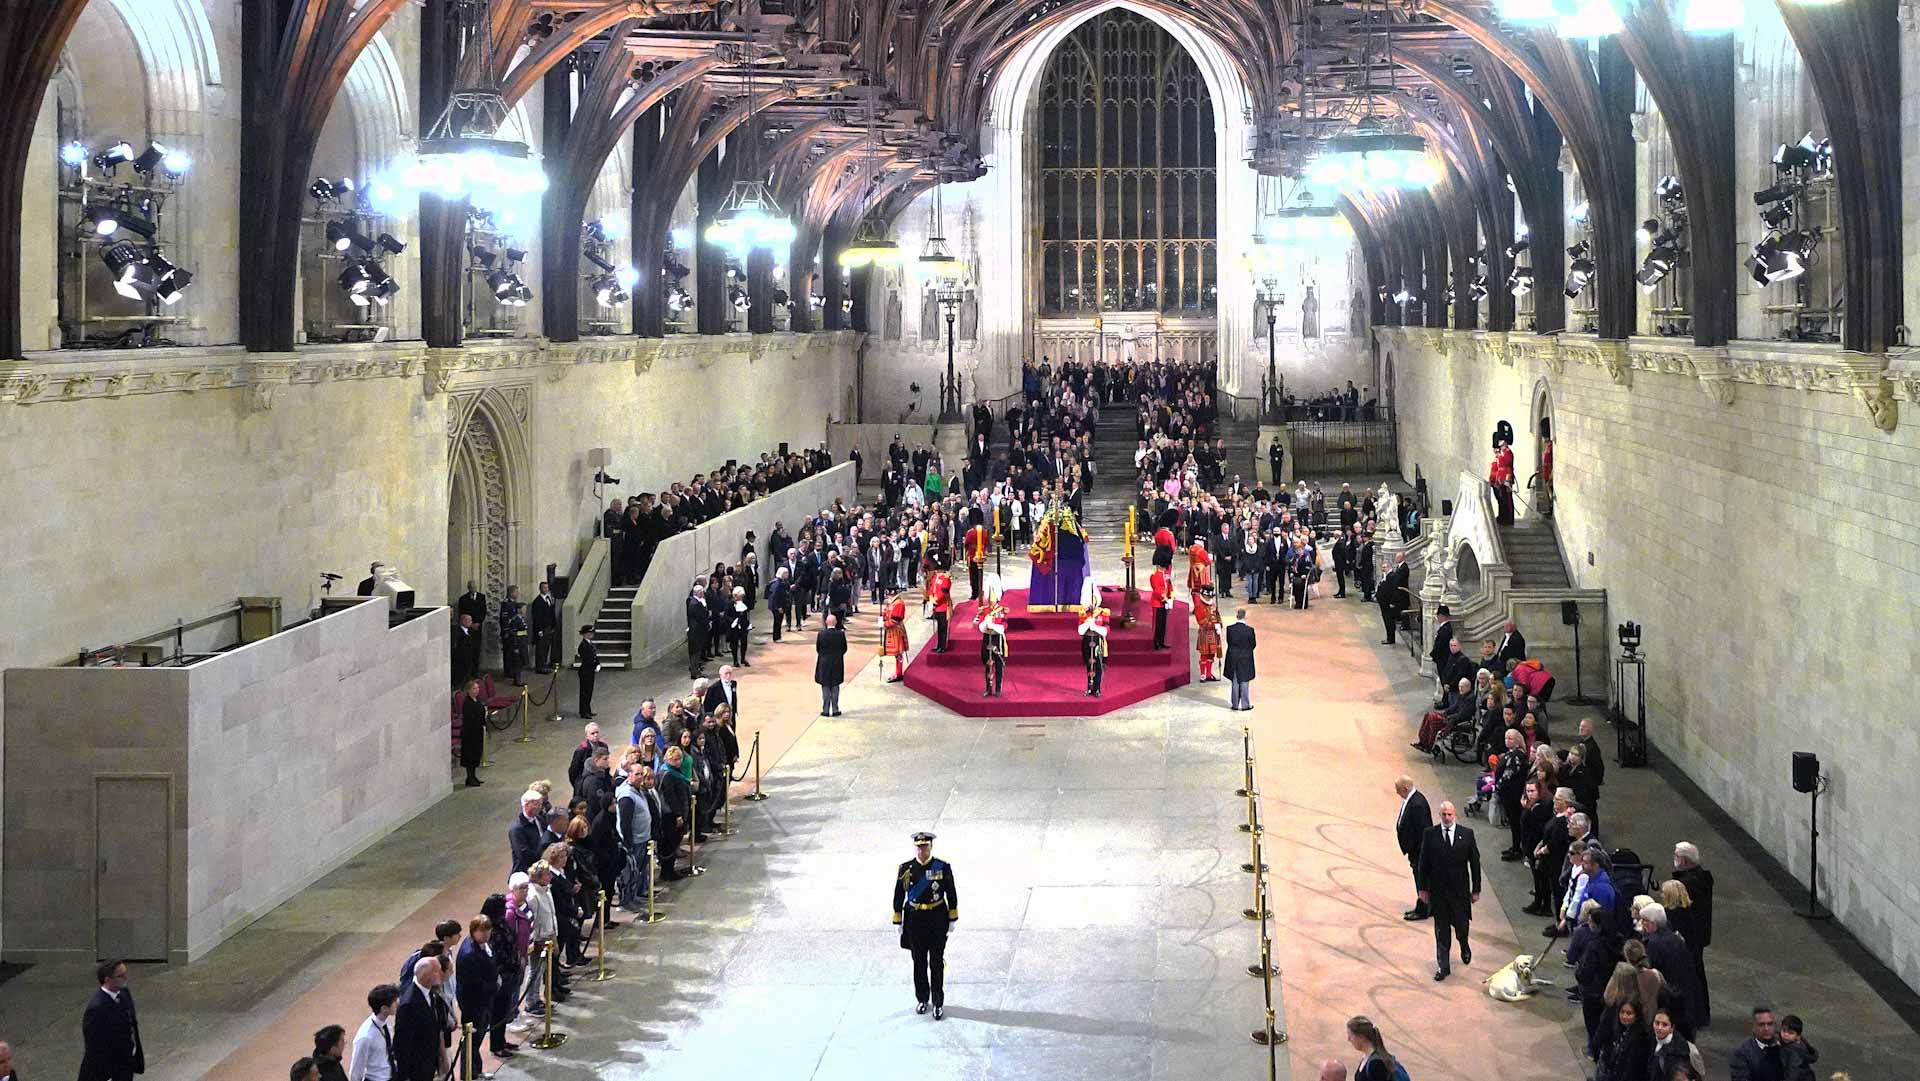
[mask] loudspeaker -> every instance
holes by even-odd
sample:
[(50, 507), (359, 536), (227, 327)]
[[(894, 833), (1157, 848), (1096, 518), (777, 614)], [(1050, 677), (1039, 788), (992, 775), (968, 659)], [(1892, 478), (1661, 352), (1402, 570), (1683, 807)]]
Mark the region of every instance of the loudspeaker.
[(1792, 782), (1794, 790), (1801, 793), (1811, 793), (1817, 790), (1819, 771), (1819, 761), (1816, 755), (1810, 752), (1792, 752)]
[(1576, 626), (1580, 622), (1578, 605), (1577, 601), (1568, 600), (1561, 602), (1561, 614), (1563, 625), (1568, 626)]
[(587, 464), (596, 470), (605, 468), (610, 465), (610, 448), (591, 448), (587, 453)]
[(1441, 517), (1451, 517), (1453, 514), (1453, 501), (1443, 499), (1441, 506)]
[(783, 459), (790, 453), (788, 442), (782, 441), (778, 447), (778, 456)]

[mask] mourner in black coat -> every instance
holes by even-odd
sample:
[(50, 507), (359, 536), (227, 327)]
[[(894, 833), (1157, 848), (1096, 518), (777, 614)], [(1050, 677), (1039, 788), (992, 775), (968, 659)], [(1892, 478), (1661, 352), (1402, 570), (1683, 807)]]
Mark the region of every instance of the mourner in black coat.
[(1458, 823), (1453, 803), (1444, 801), (1440, 808), (1441, 823), (1429, 828), (1423, 838), (1417, 874), (1421, 899), (1428, 903), (1434, 923), (1436, 951), (1436, 980), (1444, 980), (1450, 973), (1451, 938), (1458, 935), (1462, 964), (1470, 964), (1472, 955), (1468, 936), (1472, 907), (1481, 893), (1481, 862), (1472, 830)]
[(1410, 605), (1410, 596), (1408, 587), (1410, 571), (1404, 563), (1400, 563), (1381, 580), (1375, 595), (1381, 614), (1386, 637), (1382, 644), (1394, 645), (1400, 619)]
[(1255, 661), (1256, 637), (1254, 629), (1242, 619), (1237, 618), (1225, 630), (1225, 644), (1224, 675), (1230, 682), (1230, 689), (1233, 697), (1232, 708), (1239, 711), (1251, 710), (1250, 695), (1250, 683), (1255, 677), (1256, 665)]
[(839, 628), (837, 618), (828, 615), (826, 626), (816, 638), (816, 663), (814, 680), (821, 687), (822, 703), (821, 716), (840, 716), (839, 701), (840, 686), (844, 681), (844, 659), (848, 646), (845, 632)]
[(462, 1023), (473, 1025), (475, 1035), (472, 1044), (472, 1069), (466, 1076), (478, 1077), (481, 1073), (480, 1053), (482, 1040), (493, 1028), (492, 1013), (501, 983), (499, 968), (486, 943), (492, 932), (489, 927), (485, 930), (472, 930), (457, 952), (455, 967), (455, 986)]
[(102, 963), (97, 973), (100, 983), (86, 1005), (82, 1019), (83, 1055), (78, 1074), (79, 1081), (128, 1081), (145, 1070), (144, 1054), (133, 997), (126, 985), (127, 969), (123, 962)]
[[(434, 1081), (439, 1073), (442, 1030), (430, 987), (423, 987), (416, 977), (405, 985), (396, 1010), (393, 1037), (394, 1081)], [(437, 983), (439, 977), (436, 970), (429, 978)]]
[(484, 783), (477, 776), (477, 770), (484, 760), (487, 725), (487, 708), (477, 695), (477, 685), (470, 682), (462, 706), (460, 763), (466, 772), (465, 787), (477, 787)]
[[(1427, 798), (1414, 787), (1410, 778), (1402, 777), (1395, 784), (1395, 791), (1404, 799), (1395, 826), (1395, 830), (1398, 846), (1408, 862), (1417, 892), (1421, 889), (1419, 860), (1425, 834), (1432, 825), (1432, 812)], [(1429, 904), (1424, 897), (1417, 897), (1415, 907), (1403, 914), (1406, 920), (1426, 919), (1430, 914)]]

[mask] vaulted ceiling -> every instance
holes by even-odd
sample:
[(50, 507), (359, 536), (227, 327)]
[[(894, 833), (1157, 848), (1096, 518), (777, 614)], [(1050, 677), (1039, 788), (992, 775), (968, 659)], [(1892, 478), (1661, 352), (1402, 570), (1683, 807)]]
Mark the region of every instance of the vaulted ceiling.
[[(635, 251), (663, 245), (672, 196), (689, 182), (724, 183), (743, 159), (757, 162), (796, 219), (794, 274), (822, 247), (843, 243), (863, 214), (894, 211), (936, 178), (969, 179), (982, 170), (978, 140), (996, 76), (1035, 36), (1108, 5), (1111, 0), (493, 0), (485, 15), (493, 48), (464, 47), (449, 2), (428, 0), (423, 13), (423, 113), (433, 116), (456, 87), (492, 84), (511, 102), (546, 83), (547, 221), (578, 221), (602, 161), (635, 131)], [(1418, 274), (1431, 284), (1467, 273), (1484, 244), (1488, 277), (1501, 278), (1516, 199), (1539, 251), (1560, 247), (1563, 146), (1579, 170), (1592, 210), (1599, 334), (1623, 338), (1633, 325), (1633, 157), (1629, 124), (1637, 73), (1669, 124), (1698, 252), (1734, 250), (1732, 39), (1683, 33), (1667, 0), (1623, 3), (1624, 31), (1594, 43), (1503, 25), (1483, 0), (1408, 0), (1373, 4), (1221, 0), (1130, 0), (1128, 5), (1186, 23), (1221, 44), (1255, 104), (1253, 166), (1270, 173), (1298, 169), (1302, 141), (1368, 115), (1425, 135), (1446, 168), (1430, 192), (1355, 194), (1343, 200), (1378, 284)], [(263, 224), (242, 235), (242, 340), (251, 350), (291, 349), (301, 202), (321, 128), (355, 58), (405, 0), (242, 0), (242, 219)], [(1845, 248), (1847, 348), (1884, 352), (1900, 322), (1899, 88), (1895, 0), (1842, 0), (1834, 5), (1780, 5), (1832, 135)], [(17, 0), (0, 55), (0, 213), (19, 219), (28, 148), (39, 103), (84, 0)], [(459, 216), (422, 208), (429, 343), (457, 344)], [(1733, 333), (1733, 261), (1701, 259), (1692, 277), (1695, 341), (1711, 346)], [(551, 283), (578, 282), (578, 230), (547, 230), (549, 336), (575, 333), (573, 295)], [(20, 267), (18, 244), (0, 246), (0, 347), (18, 355)], [(1538, 330), (1565, 326), (1557, 259), (1535, 265)], [(1463, 299), (1424, 306), (1429, 325), (1476, 326), (1479, 306)], [(662, 299), (636, 296), (637, 330), (660, 333)], [(1495, 289), (1490, 327), (1510, 326), (1512, 302)], [(752, 132), (762, 140), (758, 154), (715, 153)], [(763, 123), (747, 128), (750, 80)]]

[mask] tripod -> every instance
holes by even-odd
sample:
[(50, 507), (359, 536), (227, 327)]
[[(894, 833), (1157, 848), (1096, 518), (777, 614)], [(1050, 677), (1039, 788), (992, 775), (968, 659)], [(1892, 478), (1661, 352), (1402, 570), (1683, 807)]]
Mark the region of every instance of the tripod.
[(1810, 836), (1809, 901), (1807, 910), (1796, 914), (1811, 920), (1830, 920), (1833, 913), (1829, 910), (1823, 910), (1818, 900), (1818, 843), (1819, 835), (1817, 812), (1818, 798), (1828, 787), (1829, 777), (1820, 773), (1808, 793), (1810, 800)]

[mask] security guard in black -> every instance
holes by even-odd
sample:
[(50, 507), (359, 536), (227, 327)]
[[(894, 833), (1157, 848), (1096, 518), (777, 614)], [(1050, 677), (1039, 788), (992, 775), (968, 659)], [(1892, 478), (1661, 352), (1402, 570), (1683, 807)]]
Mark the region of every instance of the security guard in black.
[(916, 857), (903, 863), (896, 874), (892, 903), (894, 923), (901, 926), (900, 947), (911, 951), (917, 1013), (926, 1014), (930, 1000), (936, 1021), (944, 1018), (944, 951), (950, 928), (958, 917), (957, 891), (952, 866), (931, 856), (933, 833), (921, 832), (913, 835)]

